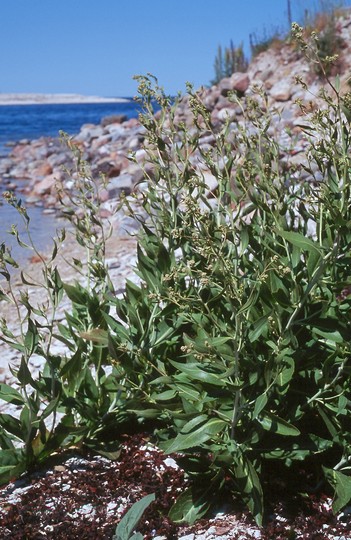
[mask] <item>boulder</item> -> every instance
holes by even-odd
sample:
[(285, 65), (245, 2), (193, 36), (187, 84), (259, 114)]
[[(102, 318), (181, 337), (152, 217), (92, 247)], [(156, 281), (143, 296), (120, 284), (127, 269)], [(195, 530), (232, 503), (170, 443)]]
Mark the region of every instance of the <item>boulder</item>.
[(128, 119), (127, 115), (123, 114), (120, 114), (116, 115), (110, 115), (103, 118), (102, 118), (101, 122), (101, 126), (104, 127), (105, 127), (111, 124), (120, 124), (128, 120)]
[(9, 158), (4, 158), (0, 160), (0, 174), (4, 174), (8, 173), (13, 165), (13, 161)]
[(73, 162), (72, 153), (69, 151), (61, 151), (61, 152), (53, 154), (50, 155), (47, 159), (48, 164), (53, 168), (59, 167), (64, 165), (68, 167), (72, 166)]
[(115, 177), (119, 175), (121, 171), (121, 164), (113, 161), (109, 159), (101, 159), (97, 163), (96, 162), (92, 168), (92, 173), (97, 175), (101, 175), (102, 174), (107, 177), (110, 178)]
[(292, 82), (286, 79), (282, 79), (274, 84), (271, 88), (270, 91), (270, 97), (276, 101), (283, 101), (281, 102), (287, 101), (291, 98), (292, 92)]
[(234, 108), (226, 107), (218, 111), (217, 118), (220, 122), (225, 122), (229, 119), (231, 120), (235, 119), (236, 115)]
[(40, 181), (35, 183), (32, 189), (32, 196), (37, 196), (51, 193), (51, 192), (55, 185), (57, 181), (57, 176), (53, 174), (50, 174)]
[(233, 90), (233, 88), (231, 80), (228, 76), (227, 78), (224, 78), (219, 82), (218, 87), (222, 96), (227, 97), (229, 92)]
[(127, 142), (127, 146), (129, 150), (134, 151), (138, 150), (142, 141), (137, 136), (130, 138)]
[(32, 176), (35, 177), (45, 177), (53, 173), (52, 166), (46, 160), (45, 162), (37, 163), (31, 172)]
[(203, 173), (202, 171), (202, 175), (205, 185), (206, 183), (206, 196), (208, 197), (212, 197), (217, 189), (218, 187), (218, 181), (216, 177), (209, 171), (204, 171)]
[(109, 183), (106, 188), (108, 193), (108, 197), (109, 199), (117, 197), (123, 192), (127, 195), (131, 193), (134, 184), (132, 174), (124, 173), (116, 177), (111, 178)]
[(250, 83), (250, 79), (247, 73), (237, 72), (230, 77), (230, 82), (232, 86), (232, 89), (239, 93), (240, 94), (244, 94), (248, 88)]
[(74, 141), (86, 143), (90, 143), (92, 139), (97, 138), (103, 135), (104, 134), (104, 130), (101, 126), (97, 126), (93, 124), (86, 124), (82, 126), (82, 127), (79, 134), (74, 137)]

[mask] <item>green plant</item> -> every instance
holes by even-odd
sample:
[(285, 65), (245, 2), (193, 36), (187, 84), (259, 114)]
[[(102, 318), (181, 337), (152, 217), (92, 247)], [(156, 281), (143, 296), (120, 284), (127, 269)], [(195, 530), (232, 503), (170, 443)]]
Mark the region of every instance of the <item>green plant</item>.
[(328, 21), (328, 18), (337, 16), (345, 6), (345, 0), (319, 0), (314, 7), (315, 8), (310, 9), (306, 8), (304, 11), (303, 17), (301, 21), (301, 26), (303, 26), (308, 32), (314, 29), (319, 32), (323, 30)]
[[(37, 465), (58, 449), (79, 443), (83, 440), (89, 446), (99, 445), (101, 450), (108, 450), (111, 412), (118, 406), (119, 383), (111, 372), (106, 373), (107, 351), (99, 346), (98, 341), (88, 343), (82, 336), (93, 327), (104, 327), (103, 313), (109, 313), (107, 293), (112, 291), (112, 285), (109, 279), (104, 257), (106, 237), (111, 233), (99, 217), (99, 191), (104, 185), (103, 179), (93, 181), (79, 153), (66, 136), (66, 142), (76, 155), (77, 163), (73, 193), (65, 192), (60, 187), (64, 214), (71, 224), (70, 233), (62, 230), (54, 242), (51, 256), (45, 259), (36, 248), (31, 237), (29, 217), (21, 202), (8, 192), (4, 194), (5, 199), (18, 210), (23, 219), (26, 231), (21, 239), (15, 227), (11, 232), (23, 248), (33, 251), (41, 262), (42, 279), (35, 279), (23, 269), (21, 273), (22, 288), (13, 285), (14, 276), (9, 268), (18, 266), (4, 244), (1, 245), (0, 273), (5, 279), (4, 288), (1, 292), (1, 299), (13, 305), (18, 317), (18, 326), (14, 329), (2, 318), (0, 339), (19, 352), (20, 364), (10, 369), (18, 381), (18, 389), (4, 384), (0, 384), (0, 400), (22, 407), (19, 418), (9, 414), (0, 414), (0, 481), (4, 482)], [(72, 234), (72, 225), (77, 244), (83, 252), (82, 259), (78, 258), (68, 261), (80, 279), (74, 284), (62, 283), (58, 259), (61, 245), (68, 234)], [(43, 367), (37, 379), (33, 377), (29, 368), (33, 354), (42, 357)], [(63, 322), (58, 316), (63, 298), (71, 300), (71, 313), (66, 313)], [(40, 301), (34, 301), (27, 292), (27, 286), (40, 292)], [(59, 343), (64, 352), (55, 353), (55, 347)]]
[(216, 84), (222, 79), (226, 77), (230, 77), (233, 73), (238, 72), (245, 72), (248, 66), (248, 62), (245, 56), (242, 44), (236, 48), (231, 40), (230, 46), (225, 48), (223, 53), (221, 45), (218, 47), (218, 51), (214, 63), (215, 77), (211, 83)]
[(265, 27), (262, 35), (257, 35), (257, 33), (250, 33), (249, 37), (250, 43), (251, 57), (254, 58), (263, 52), (269, 49), (274, 46), (278, 46), (280, 47), (283, 42), (283, 32), (278, 28), (272, 28), (269, 32)]
[[(140, 78), (140, 89), (147, 112), (140, 118), (147, 129), (147, 150), (153, 173), (147, 176), (148, 189), (141, 197), (141, 210), (133, 209), (133, 199), (124, 202), (143, 228), (139, 239), (137, 271), (142, 285), (128, 282), (124, 299), (116, 301), (117, 318), (108, 317), (108, 347), (122, 373), (126, 373), (126, 408), (140, 419), (154, 420), (160, 447), (168, 453), (181, 452), (179, 460), (194, 483), (179, 497), (170, 514), (175, 521), (194, 521), (206, 512), (229, 476), (257, 520), (261, 524), (265, 499), (261, 480), (273, 462), (283, 475), (301, 462), (312, 463), (321, 476), (338, 483), (335, 509), (350, 499), (351, 483), (348, 475), (350, 432), (349, 417), (350, 389), (350, 330), (348, 285), (351, 241), (350, 228), (349, 127), (341, 112), (342, 99), (336, 91), (335, 102), (324, 93), (328, 111), (318, 110), (311, 118), (309, 160), (317, 164), (325, 180), (321, 185), (292, 182), (292, 171), (282, 167), (278, 142), (268, 135), (269, 117), (259, 106), (259, 100), (248, 99), (246, 125), (232, 129), (228, 123), (219, 133), (211, 124), (210, 115), (190, 87), (189, 100), (195, 124), (213, 132), (216, 142), (212, 152), (198, 147), (199, 134), (188, 133), (183, 124), (174, 124), (174, 109), (162, 91), (153, 88), (149, 78)], [(210, 204), (202, 171), (208, 169), (218, 180), (214, 204)], [(161, 106), (161, 115), (155, 121), (150, 103), (155, 99)], [(201, 167), (196, 168), (191, 158), (197, 151)], [(311, 166), (305, 168), (314, 177)]]
[(144, 497), (139, 501), (133, 504), (132, 506), (121, 520), (118, 525), (112, 540), (143, 540), (143, 536), (139, 533), (133, 533), (138, 524), (144, 512), (147, 508), (155, 499), (155, 494), (151, 494)]

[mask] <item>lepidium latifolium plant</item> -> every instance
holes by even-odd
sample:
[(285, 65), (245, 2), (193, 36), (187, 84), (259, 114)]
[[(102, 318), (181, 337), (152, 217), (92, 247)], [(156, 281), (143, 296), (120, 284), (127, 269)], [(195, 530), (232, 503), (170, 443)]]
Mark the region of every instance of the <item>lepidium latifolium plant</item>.
[[(348, 100), (340, 95), (337, 81), (318, 97), (320, 106), (309, 116), (302, 106), (301, 127), (310, 143), (301, 166), (288, 167), (279, 159), (283, 149), (272, 128), (272, 117), (262, 89), (240, 101), (235, 95), (231, 97), (243, 111), (244, 122), (229, 120), (220, 128), (214, 125), (199, 93), (189, 86), (186, 98), (192, 114), (191, 122), (181, 121), (176, 103), (166, 96), (151, 76), (139, 77), (139, 90), (144, 110), (140, 119), (146, 130), (145, 190), (122, 203), (142, 226), (138, 246), (137, 273), (142, 283), (127, 282), (123, 300), (115, 300), (116, 312), (104, 316), (108, 326), (106, 346), (124, 384), (125, 409), (141, 424), (151, 426), (158, 445), (167, 453), (174, 453), (191, 480), (191, 485), (176, 501), (170, 513), (172, 520), (193, 522), (206, 513), (224, 489), (243, 498), (259, 525), (263, 521), (266, 485), (273, 478), (287, 484), (302, 467), (312, 477), (313, 490), (322, 487), (334, 496), (333, 508), (336, 512), (351, 499), (351, 480), (349, 476), (350, 440), (350, 241), (350, 129), (342, 108)], [(206, 182), (209, 173), (217, 180), (212, 192)], [(202, 135), (212, 140), (210, 147), (199, 144)], [(155, 116), (152, 106), (156, 100), (162, 110)]]
[[(113, 292), (105, 260), (106, 241), (112, 229), (100, 216), (99, 193), (105, 182), (103, 178), (93, 179), (86, 164), (71, 140), (63, 135), (64, 142), (69, 145), (76, 159), (76, 171), (66, 171), (71, 181), (70, 191), (58, 186), (65, 226), (53, 241), (52, 252), (43, 256), (32, 239), (30, 218), (22, 202), (9, 192), (3, 197), (16, 208), (26, 228), (21, 238), (15, 226), (10, 231), (27, 256), (35, 256), (41, 269), (34, 278), (26, 263), (22, 269), (11, 256), (11, 251), (3, 242), (0, 253), (0, 270), (2, 277), (1, 302), (12, 311), (10, 319), (2, 318), (0, 339), (17, 352), (17, 359), (10, 368), (16, 384), (0, 384), (0, 399), (9, 404), (11, 412), (0, 413), (0, 481), (4, 482), (39, 464), (51, 454), (61, 448), (84, 444), (109, 452), (109, 414), (117, 409), (119, 382), (111, 373), (113, 369), (106, 373), (107, 351), (94, 342), (84, 340), (82, 336), (93, 328), (107, 326), (102, 315), (109, 312), (108, 293)], [(63, 264), (70, 266), (77, 279), (73, 282), (65, 282), (61, 270)], [(64, 261), (64, 244), (70, 238), (74, 256), (68, 255)], [(33, 359), (42, 366), (36, 376), (33, 371)], [(14, 313), (18, 316), (13, 324)]]

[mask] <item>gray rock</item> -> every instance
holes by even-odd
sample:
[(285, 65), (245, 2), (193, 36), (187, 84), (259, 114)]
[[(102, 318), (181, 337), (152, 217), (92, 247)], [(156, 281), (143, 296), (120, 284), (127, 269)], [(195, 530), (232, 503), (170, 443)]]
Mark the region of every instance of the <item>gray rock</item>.
[(270, 69), (265, 69), (265, 70), (258, 74), (259, 79), (263, 82), (267, 81), (266, 80), (271, 78), (273, 74), (273, 71)]
[(217, 115), (218, 120), (222, 122), (226, 122), (229, 118), (229, 120), (233, 120), (236, 116), (236, 113), (234, 108), (229, 107), (225, 107), (220, 110), (219, 111)]
[(73, 161), (71, 153), (67, 151), (61, 151), (61, 153), (56, 153), (51, 155), (47, 158), (47, 162), (54, 168), (62, 166), (62, 165), (69, 166), (73, 164)]
[(102, 127), (91, 124), (87, 124), (83, 126), (82, 127), (79, 134), (74, 137), (75, 142), (82, 142), (89, 143), (92, 139), (97, 138), (104, 134), (104, 131)]
[(270, 97), (276, 101), (288, 101), (290, 98), (292, 94), (291, 82), (283, 79), (275, 83), (270, 90)]
[(126, 132), (125, 128), (119, 124), (111, 124), (106, 128), (111, 137), (111, 141), (114, 142), (120, 139), (121, 137), (125, 136)]
[(95, 175), (99, 175), (103, 174), (109, 178), (114, 178), (120, 175), (121, 169), (121, 164), (115, 162), (108, 158), (104, 159), (98, 161), (92, 168), (92, 173)]
[(128, 150), (135, 151), (140, 148), (141, 141), (140, 141), (138, 137), (134, 137), (130, 139), (129, 139), (127, 143)]
[(233, 85), (230, 78), (229, 77), (223, 79), (219, 82), (218, 87), (222, 96), (227, 97), (229, 92), (233, 90)]
[(135, 152), (135, 158), (138, 163), (143, 163), (147, 157), (147, 153), (145, 149), (140, 149)]
[(108, 193), (110, 198), (118, 197), (123, 191), (126, 194), (130, 194), (133, 188), (134, 183), (132, 174), (124, 173), (116, 177), (111, 178), (107, 188)]
[(0, 174), (2, 174), (6, 173), (10, 170), (13, 165), (13, 163), (12, 159), (8, 158), (4, 158), (0, 160)]
[(207, 144), (212, 146), (215, 142), (215, 138), (213, 134), (208, 134), (210, 135), (207, 135), (200, 137), (198, 142), (200, 147), (201, 145)]

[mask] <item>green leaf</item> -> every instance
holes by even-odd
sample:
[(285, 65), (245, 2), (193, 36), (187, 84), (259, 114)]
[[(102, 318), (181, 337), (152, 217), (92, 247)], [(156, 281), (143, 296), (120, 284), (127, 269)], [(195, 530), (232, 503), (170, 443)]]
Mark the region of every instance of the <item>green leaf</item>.
[(277, 230), (278, 234), (285, 239), (294, 246), (306, 251), (311, 252), (315, 252), (321, 256), (321, 251), (317, 243), (311, 239), (304, 236), (302, 234), (290, 231)]
[(268, 316), (262, 316), (254, 323), (253, 328), (249, 333), (249, 340), (250, 342), (254, 342), (267, 330), (269, 326), (268, 321)]
[(177, 435), (175, 439), (161, 443), (160, 446), (165, 453), (171, 453), (196, 447), (211, 439), (215, 435), (219, 434), (228, 423), (222, 420), (215, 418), (213, 418), (204, 423), (194, 431), (184, 433), (184, 431), (188, 425), (184, 427), (182, 431)]
[(147, 508), (155, 499), (155, 493), (148, 495), (144, 497), (139, 501), (133, 504), (132, 506), (118, 524), (113, 537), (112, 540), (132, 540), (133, 537), (136, 540), (135, 535), (132, 536), (134, 530), (138, 524), (144, 512)]
[(64, 282), (63, 286), (64, 290), (66, 293), (69, 299), (74, 303), (78, 305), (86, 307), (88, 303), (89, 296), (87, 291), (78, 283), (77, 283), (73, 286), (74, 285), (65, 284)]
[(106, 313), (102, 313), (103, 316), (105, 320), (108, 325), (121, 339), (125, 340), (129, 340), (130, 336), (128, 329), (123, 326), (120, 322), (115, 320), (112, 316)]
[(322, 259), (321, 254), (316, 251), (310, 251), (310, 253), (307, 262), (307, 269), (310, 280), (311, 279), (315, 272)]
[(256, 419), (266, 405), (268, 400), (266, 392), (256, 398), (253, 414), (253, 419)]
[(240, 245), (239, 250), (240, 248), (240, 255), (242, 256), (245, 252), (249, 244), (249, 240), (250, 240), (248, 231), (248, 227), (243, 226), (239, 233)]
[(159, 277), (155, 271), (154, 258), (151, 258), (143, 253), (139, 243), (138, 243), (137, 247), (138, 267), (138, 275), (143, 279), (144, 279), (147, 284), (151, 290), (159, 291), (160, 279), (161, 273)]
[(176, 329), (173, 325), (171, 326), (170, 326), (163, 321), (158, 324), (152, 339), (150, 337), (150, 344), (152, 347), (156, 347), (166, 342), (174, 333)]
[(208, 511), (211, 505), (214, 501), (214, 496), (218, 487), (217, 477), (213, 480), (204, 485), (201, 483), (192, 485), (191, 487), (187, 489), (179, 496), (169, 512), (169, 516), (172, 521), (176, 523), (187, 523), (191, 525), (196, 521), (204, 516)]
[(332, 486), (335, 490), (333, 503), (332, 505), (334, 514), (338, 513), (341, 509), (347, 505), (351, 499), (351, 477), (346, 475), (339, 471), (334, 470), (323, 466), (323, 470), (328, 481)]
[(337, 438), (339, 434), (339, 426), (336, 422), (334, 416), (335, 415), (332, 415), (332, 419), (321, 406), (317, 405), (317, 407), (319, 414), (324, 422), (330, 434), (333, 438), (333, 439), (337, 439)]
[(43, 420), (49, 416), (50, 416), (51, 413), (56, 410), (59, 404), (61, 397), (59, 394), (57, 397), (50, 401), (50, 402), (45, 408), (42, 413), (40, 418)]
[(91, 369), (87, 369), (85, 372), (84, 380), (83, 381), (82, 386), (86, 395), (94, 404), (97, 403), (99, 396), (99, 390), (90, 370)]
[(108, 333), (106, 330), (99, 328), (95, 328), (86, 332), (80, 332), (79, 335), (84, 339), (100, 345), (107, 346), (108, 344)]
[(189, 433), (200, 424), (203, 424), (208, 419), (207, 415), (202, 414), (204, 415), (200, 415), (196, 416), (189, 421), (182, 427), (181, 432), (184, 433)]
[(237, 453), (233, 465), (234, 478), (238, 485), (241, 493), (250, 511), (254, 517), (258, 525), (262, 527), (263, 511), (263, 493), (261, 484), (257, 473), (251, 461), (242, 453)]
[(0, 399), (6, 402), (15, 404), (16, 405), (20, 405), (26, 402), (23, 396), (16, 390), (8, 385), (4, 384), (0, 384)]
[(294, 360), (290, 357), (284, 356), (284, 357), (281, 361), (282, 366), (280, 371), (277, 377), (277, 384), (281, 387), (285, 387), (291, 380), (294, 374), (295, 368), (295, 364)]
[(332, 332), (324, 331), (319, 328), (314, 327), (313, 330), (314, 333), (324, 338), (329, 342), (341, 344), (345, 341), (344, 339), (338, 330), (336, 330)]
[(69, 379), (74, 380), (76, 376), (80, 374), (84, 366), (83, 351), (78, 348), (71, 358), (64, 364), (60, 372), (60, 377), (64, 380)]
[(158, 401), (167, 401), (172, 399), (176, 397), (178, 393), (176, 390), (172, 389), (173, 390), (167, 390), (163, 392), (158, 392), (160, 393), (154, 392), (156, 393), (151, 394), (150, 398), (153, 400)]
[(154, 419), (160, 417), (161, 413), (162, 412), (158, 409), (136, 409), (130, 408), (132, 409), (128, 409), (129, 412), (136, 415), (139, 418), (150, 419)]
[(34, 382), (32, 378), (31, 374), (28, 368), (27, 362), (25, 360), (23, 356), (22, 355), (20, 366), (21, 367), (17, 370), (16, 375), (20, 383), (23, 385), (31, 384), (33, 388), (34, 386)]
[(11, 415), (6, 413), (1, 413), (0, 416), (0, 425), (3, 429), (22, 440), (24, 440), (25, 436), (23, 432), (20, 420), (19, 420)]
[(334, 443), (330, 440), (321, 438), (312, 434), (311, 434), (292, 444), (287, 441), (281, 445), (282, 447), (273, 449), (268, 452), (264, 452), (260, 455), (266, 459), (279, 459), (289, 463), (294, 460), (304, 461), (308, 456), (324, 452), (332, 447)]
[(280, 435), (289, 436), (296, 436), (300, 435), (300, 431), (297, 428), (278, 416), (266, 410), (258, 419), (262, 427), (266, 430)]
[(28, 322), (28, 326), (24, 341), (24, 345), (27, 351), (27, 355), (30, 356), (34, 353), (38, 344), (39, 338), (37, 327), (31, 319), (29, 319)]
[(199, 363), (181, 363), (170, 360), (169, 359), (169, 363), (175, 367), (181, 372), (186, 374), (191, 380), (199, 381), (199, 382), (222, 387), (225, 386), (225, 381), (221, 380), (218, 376), (203, 369), (203, 365)]
[(200, 398), (200, 393), (193, 384), (188, 383), (184, 382), (184, 378), (182, 375), (178, 375), (174, 377), (175, 380), (174, 385), (177, 389), (179, 392), (180, 396), (190, 400), (190, 401), (197, 402)]
[(296, 246), (292, 246), (291, 254), (291, 259), (292, 265), (294, 269), (301, 263), (301, 253), (300, 249)]
[(26, 470), (27, 466), (27, 462), (24, 455), (23, 451), (19, 449), (12, 449), (10, 450), (0, 450), (0, 484), (3, 484), (11, 480), (16, 478), (22, 474)]

